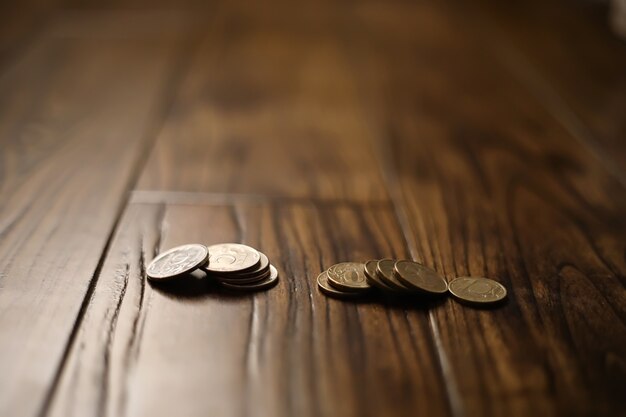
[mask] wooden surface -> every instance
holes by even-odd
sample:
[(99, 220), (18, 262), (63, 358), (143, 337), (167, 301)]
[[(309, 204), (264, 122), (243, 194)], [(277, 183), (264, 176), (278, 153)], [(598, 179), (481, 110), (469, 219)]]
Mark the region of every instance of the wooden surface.
[[(596, 9), (573, 2), (527, 2), (516, 5), (483, 0), (453, 4), (435, 2), (287, 3), (130, 3), (30, 2), (6, 8), (0, 38), (0, 415), (31, 416), (435, 416), (624, 415), (626, 376), (626, 145), (626, 45), (609, 36)], [(433, 267), (449, 279), (466, 274), (491, 276), (509, 288), (509, 301), (499, 309), (472, 309), (449, 300), (427, 304), (373, 297), (359, 302), (338, 301), (321, 295), (315, 285), (317, 274), (337, 261), (411, 257)], [(265, 252), (281, 272), (281, 282), (269, 292), (233, 296), (193, 277), (168, 286), (151, 286), (145, 279), (145, 266), (159, 251), (178, 244), (197, 241), (209, 244), (224, 241), (245, 242)]]

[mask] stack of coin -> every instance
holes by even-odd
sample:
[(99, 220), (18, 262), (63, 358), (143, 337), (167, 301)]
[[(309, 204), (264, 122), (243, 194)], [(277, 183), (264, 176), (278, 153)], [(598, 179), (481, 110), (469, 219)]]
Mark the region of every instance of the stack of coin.
[(224, 288), (239, 291), (255, 291), (267, 289), (274, 286), (278, 281), (278, 272), (266, 255), (247, 245), (232, 243), (222, 243), (207, 247), (201, 244), (189, 244), (172, 248), (156, 257), (149, 265), (146, 271), (148, 277), (153, 281), (166, 281), (175, 279), (200, 269), (205, 272), (207, 276), (215, 280)]
[(371, 288), (366, 279), (363, 264), (352, 262), (346, 262), (334, 265), (322, 273), (318, 277), (318, 285), (321, 291), (330, 296), (342, 298), (353, 298), (368, 292)]
[(209, 262), (201, 268), (211, 277), (220, 283), (222, 286), (231, 290), (246, 291), (253, 291), (267, 289), (274, 286), (278, 281), (278, 272), (274, 266), (270, 264), (268, 257), (264, 254), (246, 245), (229, 243), (209, 246)]
[(366, 294), (372, 289), (393, 295), (402, 295), (441, 296), (450, 292), (457, 300), (475, 305), (480, 304), (489, 304), (501, 301), (506, 297), (506, 288), (497, 282), (486, 278), (472, 277), (463, 277), (452, 280), (449, 286), (443, 277), (434, 270), (416, 262), (408, 260), (381, 259), (368, 261), (364, 263), (346, 262), (334, 265), (319, 275), (317, 279), (319, 288), (324, 294), (339, 298), (354, 298)]

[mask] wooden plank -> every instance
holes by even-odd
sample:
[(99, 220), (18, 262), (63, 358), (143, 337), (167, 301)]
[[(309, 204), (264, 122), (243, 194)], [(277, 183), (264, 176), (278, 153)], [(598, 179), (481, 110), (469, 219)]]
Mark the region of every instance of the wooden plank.
[(447, 382), (458, 389), (458, 397), (450, 396), (459, 415), (615, 415), (623, 412), (622, 388), (626, 385), (626, 345), (625, 236), (626, 191), (616, 178), (563, 128), (545, 109), (468, 30), (466, 24), (443, 7), (426, 4), (390, 8), (368, 4), (357, 8), (354, 16), (360, 21), (345, 29), (363, 95), (366, 115), (380, 138), (380, 154), (387, 153), (385, 172), (414, 257), (444, 273), (448, 279), (469, 274), (496, 278), (510, 289), (509, 302), (502, 309), (478, 310), (451, 303), (432, 311), (431, 323), (451, 370)]
[(12, 61), (16, 55), (23, 53), (28, 47), (31, 41), (35, 40), (42, 30), (47, 24), (53, 14), (68, 1), (62, 0), (26, 0), (18, 2), (4, 2), (0, 3), (0, 66)]
[(626, 182), (626, 146), (623, 139), (626, 133), (626, 44), (610, 32), (606, 4), (590, 2), (572, 2), (559, 0), (523, 2), (519, 4), (486, 0), (477, 4), (467, 5), (467, 11), (477, 17), (477, 25), (489, 41), (499, 44), (506, 59), (517, 74), (531, 84), (533, 91), (559, 118), (578, 139), (587, 143), (608, 166)]
[(318, 29), (332, 24), (332, 8), (290, 6), (286, 4), (275, 8), (262, 5), (230, 6), (220, 16), (211, 36), (202, 46), (161, 133), (139, 184), (139, 189), (195, 192), (257, 194), (302, 198), (306, 197), (352, 200), (386, 200), (387, 196), (371, 148), (362, 138), (368, 134), (364, 121), (356, 116), (353, 105), (357, 96), (345, 61), (339, 52), (333, 34)]
[(135, 165), (141, 160), (173, 70), (172, 60), (181, 41), (175, 37), (111, 39), (91, 30), (89, 36), (59, 37), (48, 31), (0, 77), (0, 173), (0, 312), (0, 415), (34, 416), (44, 404), (61, 362), (77, 316), (128, 189), (137, 174)]
[[(122, 415), (249, 416), (406, 416), (418, 410), (433, 416), (449, 414), (437, 359), (424, 308), (408, 305), (334, 300), (323, 295), (316, 288), (316, 275), (337, 261), (386, 256), (402, 257), (406, 254), (400, 229), (389, 205), (376, 205), (248, 202), (222, 205), (131, 204), (126, 211), (63, 372), (49, 415), (57, 416)], [(240, 241), (253, 245), (267, 254), (282, 274), (280, 284), (270, 291), (253, 294), (226, 294), (196, 278), (163, 288), (146, 284), (144, 266), (159, 250), (191, 241), (203, 242)]]

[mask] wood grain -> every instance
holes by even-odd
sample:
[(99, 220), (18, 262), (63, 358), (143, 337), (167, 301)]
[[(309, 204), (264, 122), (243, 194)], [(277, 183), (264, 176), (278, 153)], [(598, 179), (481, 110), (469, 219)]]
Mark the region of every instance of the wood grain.
[[(485, 0), (457, 4), (436, 2), (223, 2), (211, 3), (133, 0), (129, 2), (73, 2), (70, 9), (47, 1), (23, 28), (0, 28), (0, 415), (105, 416), (177, 415), (260, 416), (446, 416), (623, 415), (622, 387), (626, 386), (626, 220), (626, 192), (620, 162), (623, 158), (623, 58), (612, 59), (624, 47), (608, 40), (595, 20), (572, 8), (554, 25), (548, 14), (560, 11), (560, 0), (515, 5)], [(448, 299), (433, 303), (371, 298), (359, 303), (332, 300), (316, 291), (316, 274), (337, 261), (412, 256), (451, 278), (465, 274), (484, 275), (504, 283), (510, 300), (499, 309), (473, 309)], [(269, 292), (241, 295), (225, 293), (194, 277), (172, 285), (153, 287), (145, 282), (144, 266), (159, 250), (189, 242), (245, 241), (267, 253), (281, 272), (281, 284)]]
[(626, 44), (610, 32), (607, 19), (608, 5), (594, 2), (572, 2), (557, 0), (524, 2), (523, 7), (519, 4), (486, 0), (483, 4), (467, 4), (466, 11), (476, 15), (476, 23), (491, 41), (499, 45), (500, 51), (514, 71), (527, 80), (532, 91), (546, 107), (552, 110), (571, 133), (580, 140), (589, 144), (605, 165), (620, 176), (626, 184), (626, 148), (624, 144), (626, 127)]
[[(115, 239), (67, 362), (50, 414), (62, 416), (113, 415), (199, 415), (346, 416), (407, 415), (418, 409), (429, 415), (448, 415), (447, 405), (438, 362), (425, 311), (414, 304), (385, 304), (373, 301), (358, 303), (329, 299), (317, 290), (315, 280), (320, 271), (338, 261), (406, 255), (402, 235), (389, 206), (248, 203), (229, 205), (130, 205)], [(239, 241), (253, 245), (266, 253), (282, 274), (278, 287), (261, 294), (228, 294), (196, 278), (167, 287), (150, 286), (145, 280), (144, 265), (159, 250), (191, 241), (206, 242)]]
[(356, 91), (350, 80), (349, 68), (338, 49), (332, 34), (316, 28), (328, 26), (332, 19), (325, 11), (285, 5), (280, 10), (258, 5), (234, 6), (222, 11), (198, 53), (165, 124), (139, 184), (139, 189), (272, 195), (276, 196), (358, 200), (385, 200), (387, 196), (378, 169), (376, 158), (364, 137), (368, 135), (367, 125), (355, 112)]
[(162, 97), (172, 73), (175, 47), (181, 43), (174, 38), (160, 41), (124, 39), (123, 41), (89, 37), (62, 38), (45, 33), (29, 50), (10, 65), (0, 78), (0, 247), (0, 370), (0, 415), (34, 415), (44, 403), (53, 383), (89, 284), (95, 272), (130, 183), (136, 175), (136, 166), (146, 146), (146, 134), (153, 128), (154, 114), (162, 104)]
[(0, 67), (10, 62), (17, 56), (21, 55), (40, 34), (45, 28), (57, 10), (68, 1), (62, 0), (25, 0), (18, 2), (2, 2), (0, 5)]
[[(385, 16), (379, 9), (366, 7), (358, 12), (361, 26), (354, 27), (349, 41), (362, 44), (352, 56), (357, 67), (371, 69), (360, 78), (369, 119), (380, 136), (380, 149), (387, 149), (386, 169), (391, 192), (401, 214), (413, 256), (448, 276), (482, 275), (498, 279), (510, 289), (510, 301), (504, 308), (486, 311), (469, 309), (453, 303), (433, 312), (432, 319), (441, 337), (441, 346), (451, 363), (451, 380), (459, 389), (459, 410), (467, 415), (609, 415), (622, 413), (621, 387), (626, 386), (626, 308), (624, 244), (626, 201), (626, 190), (611, 173), (552, 117), (484, 46), (464, 30), (466, 26), (442, 8), (412, 5)], [(419, 36), (410, 37), (410, 24), (422, 27)]]

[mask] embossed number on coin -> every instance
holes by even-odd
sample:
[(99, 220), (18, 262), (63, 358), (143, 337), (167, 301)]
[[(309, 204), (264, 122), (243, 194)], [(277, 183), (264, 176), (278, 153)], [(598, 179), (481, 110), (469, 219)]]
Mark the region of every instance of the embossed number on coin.
[(242, 272), (256, 267), (260, 261), (260, 255), (257, 250), (246, 245), (233, 243), (225, 243), (213, 245), (208, 248), (210, 254), (209, 263), (205, 270), (212, 272), (220, 273), (236, 272)]
[(149, 265), (146, 271), (149, 278), (156, 280), (164, 280), (171, 279), (192, 271), (206, 263), (208, 256), (208, 250), (206, 246), (199, 244), (188, 244), (172, 248), (157, 256)]

